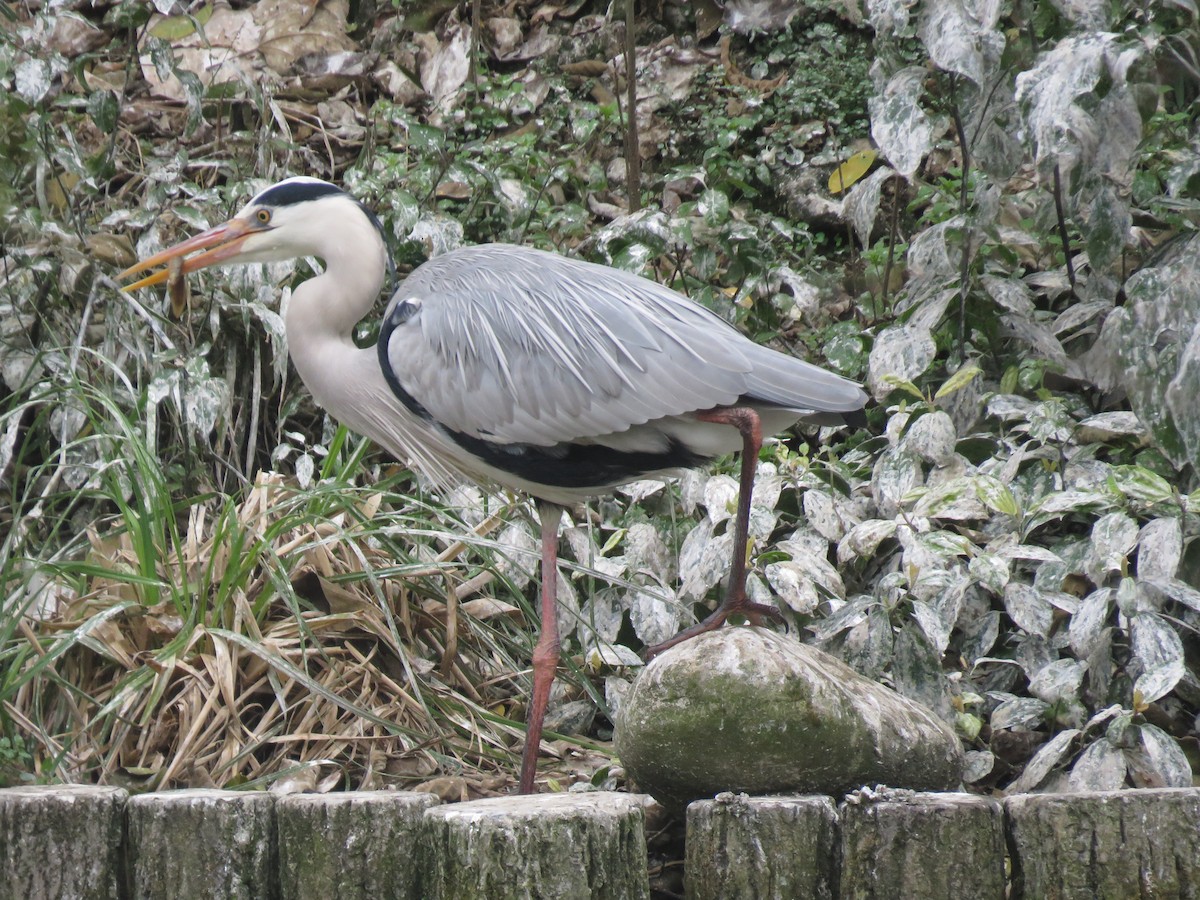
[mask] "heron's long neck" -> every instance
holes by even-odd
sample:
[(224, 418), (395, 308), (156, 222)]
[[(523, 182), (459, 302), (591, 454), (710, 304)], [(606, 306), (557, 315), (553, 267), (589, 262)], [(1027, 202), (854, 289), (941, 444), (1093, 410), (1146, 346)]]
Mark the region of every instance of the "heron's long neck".
[(340, 418), (340, 410), (345, 407), (345, 393), (366, 370), (377, 370), (374, 351), (358, 349), (351, 338), (355, 325), (370, 312), (382, 286), (385, 275), (387, 258), (381, 237), (364, 215), (361, 223), (340, 224), (331, 233), (320, 254), (327, 265), (324, 273), (305, 282), (295, 289), (286, 313), (285, 322), (289, 351), (298, 372), (317, 402)]

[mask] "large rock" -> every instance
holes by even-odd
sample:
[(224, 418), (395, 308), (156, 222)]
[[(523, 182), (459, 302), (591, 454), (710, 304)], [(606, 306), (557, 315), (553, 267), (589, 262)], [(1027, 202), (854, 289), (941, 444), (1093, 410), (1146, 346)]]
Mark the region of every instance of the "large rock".
[(616, 750), (637, 787), (669, 806), (678, 806), (728, 790), (757, 794), (794, 792), (837, 796), (867, 783), (919, 790), (946, 790), (959, 786), (963, 762), (961, 745), (953, 731), (929, 710), (860, 675), (834, 657), (774, 632), (754, 627), (729, 627), (693, 638), (665, 652), (644, 669), (624, 699), (616, 721)]

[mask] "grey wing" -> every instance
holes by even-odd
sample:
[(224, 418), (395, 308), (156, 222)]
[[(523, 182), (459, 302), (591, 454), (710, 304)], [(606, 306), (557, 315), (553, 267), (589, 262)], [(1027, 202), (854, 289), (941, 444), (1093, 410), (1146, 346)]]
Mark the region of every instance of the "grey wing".
[(713, 314), (667, 288), (627, 273), (529, 249), (498, 244), (453, 251), (422, 266), (400, 287), (389, 310), (386, 355), (392, 376), (431, 416), (448, 429), (490, 441), (545, 446), (617, 434), (654, 420), (730, 404), (771, 385), (764, 354), (797, 364), (848, 386), (850, 382), (754, 344)]

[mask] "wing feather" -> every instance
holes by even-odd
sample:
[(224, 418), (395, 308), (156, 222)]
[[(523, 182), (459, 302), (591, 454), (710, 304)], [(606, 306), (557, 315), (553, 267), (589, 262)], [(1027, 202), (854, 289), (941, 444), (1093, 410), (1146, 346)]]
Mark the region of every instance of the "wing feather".
[[(753, 343), (714, 314), (669, 289), (635, 275), (536, 250), (504, 245), (487, 245), (454, 251), (429, 261), (410, 275), (393, 299), (389, 314), (399, 304), (411, 304), (388, 336), (387, 360), (397, 381), (435, 420), (453, 431), (499, 443), (519, 443), (543, 446), (601, 438), (657, 420), (732, 403), (761, 390), (771, 404), (819, 411), (823, 391), (848, 409), (861, 407), (862, 392), (851, 382)], [(816, 385), (809, 392), (788, 386), (789, 378)]]

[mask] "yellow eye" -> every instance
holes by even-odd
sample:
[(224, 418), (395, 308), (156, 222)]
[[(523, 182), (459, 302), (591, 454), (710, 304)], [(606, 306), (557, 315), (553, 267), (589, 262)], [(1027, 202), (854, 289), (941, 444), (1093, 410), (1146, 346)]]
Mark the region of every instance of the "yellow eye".
[(271, 212), (266, 209), (261, 209), (257, 211), (256, 216), (257, 221), (261, 224), (268, 224), (271, 220)]

